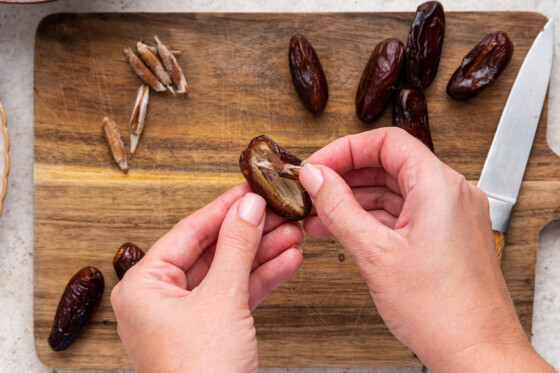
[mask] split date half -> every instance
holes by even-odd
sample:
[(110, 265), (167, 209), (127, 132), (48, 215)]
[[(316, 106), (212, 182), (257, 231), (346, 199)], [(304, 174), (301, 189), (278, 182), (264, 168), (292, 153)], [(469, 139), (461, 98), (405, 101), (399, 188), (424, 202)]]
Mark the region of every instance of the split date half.
[(310, 212), (312, 203), (309, 195), (299, 181), (299, 171), (301, 167), (301, 160), (281, 147), (267, 136), (262, 135), (253, 139), (241, 154), (239, 164), (243, 175), (254, 192), (262, 196), (271, 210), (280, 216), (293, 221), (304, 219)]
[(505, 32), (498, 31), (494, 33), (489, 34), (466, 55), (461, 64), (452, 76), (447, 86), (447, 94), (452, 98), (456, 100), (466, 100), (476, 95), (490, 84), (495, 81), (510, 61), (514, 50), (513, 45), (511, 41)]
[(93, 267), (84, 267), (71, 278), (64, 291), (59, 302), (55, 316), (51, 332), (48, 339), (49, 344), (54, 351), (61, 351), (66, 349), (76, 340), (85, 324), (89, 321), (94, 314), (101, 300), (104, 289), (104, 279), (102, 273), (97, 269)]

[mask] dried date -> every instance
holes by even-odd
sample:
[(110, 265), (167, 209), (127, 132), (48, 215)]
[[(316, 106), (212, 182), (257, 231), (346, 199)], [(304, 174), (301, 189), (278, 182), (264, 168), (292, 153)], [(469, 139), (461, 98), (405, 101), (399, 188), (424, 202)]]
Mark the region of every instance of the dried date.
[(422, 4), (418, 7), (408, 36), (406, 51), (406, 75), (408, 83), (415, 87), (423, 89), (428, 87), (434, 79), (437, 73), (441, 55), (445, 30), (445, 16), (442, 4), (436, 1), (430, 1)]
[(48, 339), (48, 343), (54, 351), (61, 351), (66, 349), (76, 340), (85, 324), (89, 321), (95, 312), (101, 300), (104, 289), (104, 279), (102, 273), (97, 269), (93, 267), (85, 267), (76, 273), (68, 283), (62, 295), (58, 305), (51, 332)]
[(427, 103), (424, 95), (420, 89), (409, 87), (405, 87), (398, 91), (396, 97), (393, 109), (393, 125), (402, 128), (422, 142), (433, 152), (434, 150), (428, 118)]
[(476, 95), (482, 90), (497, 79), (500, 74), (510, 61), (514, 50), (513, 45), (511, 41), (505, 32), (498, 31), (494, 33), (489, 34), (467, 54), (459, 67), (452, 76), (447, 86), (447, 94), (452, 98), (456, 100), (466, 100)]
[(383, 41), (378, 44), (373, 51), (367, 64), (362, 74), (356, 95), (356, 113), (360, 120), (366, 123), (370, 123), (379, 118), (389, 103), (396, 88), (403, 64), (404, 48), (402, 42), (397, 39), (391, 38)]
[(119, 279), (122, 279), (127, 271), (133, 266), (139, 262), (145, 255), (143, 251), (137, 246), (133, 243), (127, 242), (118, 249), (116, 254), (113, 260), (113, 265), (117, 275)]
[(296, 34), (291, 39), (289, 45), (289, 63), (292, 80), (296, 91), (300, 99), (307, 109), (315, 114), (319, 114), (323, 112), (328, 99), (328, 87), (326, 77), (317, 54), (312, 46), (303, 35)]
[(311, 198), (298, 179), (302, 161), (281, 147), (267, 136), (262, 135), (253, 139), (241, 154), (239, 164), (243, 175), (254, 192), (262, 196), (270, 209), (280, 216), (292, 221), (304, 219), (311, 211)]

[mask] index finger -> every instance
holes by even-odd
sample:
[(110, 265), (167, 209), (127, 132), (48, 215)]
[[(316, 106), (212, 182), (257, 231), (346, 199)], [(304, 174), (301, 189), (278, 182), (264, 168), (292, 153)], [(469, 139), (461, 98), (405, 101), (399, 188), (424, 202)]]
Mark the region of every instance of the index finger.
[[(309, 157), (306, 162), (313, 164), (325, 165), (340, 174), (344, 174), (352, 170), (376, 167), (384, 169), (390, 176), (395, 178), (404, 192), (412, 187), (408, 183), (417, 181), (412, 173), (420, 168), (429, 167), (439, 161), (435, 155), (423, 144), (405, 131), (397, 127), (384, 127), (357, 134), (347, 136), (334, 141)], [(428, 175), (430, 173), (419, 173)]]
[(185, 271), (191, 267), (203, 251), (210, 245), (217, 240), (218, 234), (223, 221), (228, 211), (235, 202), (251, 190), (247, 183), (243, 183), (227, 191), (212, 202), (194, 213), (178, 222), (172, 229), (158, 240), (147, 253), (145, 259), (148, 261), (154, 260), (161, 261), (171, 264)]

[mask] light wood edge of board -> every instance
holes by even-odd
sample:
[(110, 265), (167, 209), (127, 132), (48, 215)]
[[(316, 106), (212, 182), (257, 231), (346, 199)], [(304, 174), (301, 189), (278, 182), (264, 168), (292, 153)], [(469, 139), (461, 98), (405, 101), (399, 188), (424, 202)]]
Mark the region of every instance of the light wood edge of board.
[(0, 130), (2, 133), (0, 137), (0, 141), (4, 140), (4, 150), (3, 154), (0, 154), (0, 157), (3, 158), (5, 163), (3, 175), (0, 175), (0, 216), (3, 208), (3, 201), (6, 194), (8, 185), (7, 180), (9, 169), (10, 162), (9, 161), (9, 156), (8, 152), (9, 148), (9, 138), (7, 128), (7, 120), (4, 108), (0, 97)]
[(496, 257), (500, 265), (502, 264), (505, 244), (505, 234), (497, 231), (493, 231), (493, 234), (495, 242)]

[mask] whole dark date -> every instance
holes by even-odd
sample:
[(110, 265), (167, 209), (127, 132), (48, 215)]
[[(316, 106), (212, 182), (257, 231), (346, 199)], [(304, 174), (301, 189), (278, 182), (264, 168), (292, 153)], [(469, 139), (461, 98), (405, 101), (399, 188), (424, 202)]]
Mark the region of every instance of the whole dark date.
[(122, 279), (127, 271), (133, 266), (139, 262), (145, 255), (143, 251), (137, 246), (133, 243), (127, 242), (122, 245), (117, 251), (113, 260), (113, 265), (117, 275), (119, 279)]
[(418, 88), (427, 88), (433, 81), (437, 73), (441, 55), (444, 38), (445, 28), (445, 16), (442, 4), (436, 1), (430, 1), (422, 4), (418, 7), (408, 36), (406, 51), (406, 77), (409, 84)]
[(307, 109), (315, 114), (319, 114), (323, 112), (328, 99), (328, 87), (326, 77), (319, 59), (314, 49), (304, 36), (297, 34), (291, 38), (289, 45), (289, 63), (292, 80), (296, 91), (300, 99)]
[(461, 64), (452, 76), (447, 86), (447, 94), (452, 98), (456, 100), (466, 100), (476, 95), (486, 87), (495, 81), (510, 61), (514, 50), (513, 44), (505, 32), (498, 31), (494, 33), (489, 34), (465, 56)]
[(362, 74), (356, 95), (356, 113), (360, 120), (366, 123), (372, 122), (381, 116), (391, 99), (397, 85), (403, 63), (404, 51), (404, 47), (401, 41), (394, 38), (390, 38), (381, 42), (375, 47)]
[(97, 269), (93, 267), (84, 267), (71, 278), (64, 291), (59, 302), (55, 316), (51, 332), (48, 339), (48, 343), (54, 351), (61, 351), (66, 349), (76, 340), (85, 324), (89, 321), (94, 314), (101, 300), (104, 289), (104, 279), (102, 273)]
[(433, 152), (434, 150), (428, 118), (427, 103), (424, 95), (420, 89), (409, 87), (405, 87), (398, 91), (396, 97), (393, 109), (393, 125), (402, 128), (422, 142)]
[(298, 178), (301, 160), (281, 147), (267, 136), (262, 135), (253, 139), (245, 150), (240, 154), (239, 165), (244, 177), (255, 193), (263, 197), (270, 209), (280, 216), (293, 221), (304, 219), (311, 212), (311, 200), (309, 195), (300, 183)]

